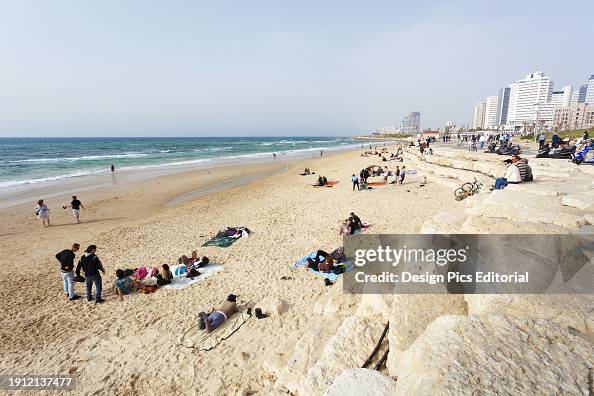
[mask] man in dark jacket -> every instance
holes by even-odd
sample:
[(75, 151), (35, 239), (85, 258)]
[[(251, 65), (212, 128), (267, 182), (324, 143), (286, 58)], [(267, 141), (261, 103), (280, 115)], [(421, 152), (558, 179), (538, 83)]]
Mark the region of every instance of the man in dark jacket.
[(74, 243), (70, 249), (66, 249), (60, 252), (55, 255), (56, 259), (60, 262), (61, 268), (61, 279), (62, 277), (64, 291), (67, 295), (71, 301), (79, 299), (81, 297), (74, 294), (74, 263), (75, 253), (79, 250), (80, 246), (78, 243)]
[(85, 251), (84, 255), (80, 259), (76, 269), (76, 275), (79, 276), (81, 268), (85, 274), (85, 278), (87, 298), (88, 301), (92, 301), (92, 286), (95, 285), (96, 303), (101, 303), (104, 301), (101, 297), (102, 285), (101, 271), (105, 275), (105, 270), (100, 260), (95, 254), (97, 249), (96, 245), (90, 245)]

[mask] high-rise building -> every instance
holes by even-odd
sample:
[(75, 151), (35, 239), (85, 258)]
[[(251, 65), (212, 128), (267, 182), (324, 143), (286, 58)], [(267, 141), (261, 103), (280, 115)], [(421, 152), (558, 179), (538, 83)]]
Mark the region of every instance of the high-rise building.
[(594, 104), (594, 74), (592, 75), (591, 75), (586, 86), (586, 88), (585, 103), (592, 104)]
[(553, 91), (551, 97), (551, 101), (555, 109), (564, 107), (568, 107), (571, 105), (571, 101), (573, 90), (572, 86), (565, 86), (562, 90), (558, 91)]
[(484, 125), (486, 108), (486, 104), (485, 102), (481, 102), (476, 105), (474, 109), (474, 115), (473, 128), (476, 130), (482, 130)]
[(498, 107), (496, 125), (505, 125), (507, 122), (508, 112), (509, 106), (510, 92), (511, 88), (508, 86), (500, 90), (499, 95)]
[(579, 87), (579, 89), (573, 92), (572, 97), (571, 104), (574, 105), (572, 104), (584, 103), (586, 99), (587, 89), (587, 85), (583, 85)]
[[(554, 112), (549, 111), (548, 107), (545, 103), (550, 102), (553, 90), (553, 82), (539, 70), (528, 75), (523, 79), (511, 84), (509, 107), (508, 111), (507, 124), (514, 130), (520, 130), (527, 124), (533, 125), (536, 122), (548, 122), (552, 123)], [(546, 107), (546, 112), (543, 111), (542, 107)]]
[(416, 133), (420, 132), (420, 112), (411, 112), (406, 114), (402, 120), (400, 128), (401, 133), (412, 133), (416, 134)]
[(489, 96), (486, 100), (486, 105), (485, 110), (484, 121), (483, 128), (488, 129), (494, 128), (497, 124), (498, 104), (499, 96)]

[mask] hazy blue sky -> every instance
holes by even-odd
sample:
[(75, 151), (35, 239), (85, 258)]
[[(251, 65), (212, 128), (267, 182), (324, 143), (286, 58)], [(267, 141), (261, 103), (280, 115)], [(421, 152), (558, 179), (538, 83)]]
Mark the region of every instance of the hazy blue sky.
[(0, 136), (203, 135), (302, 135), (355, 134), (393, 123), (406, 111), (421, 110), (423, 127), (438, 127), (448, 120), (470, 122), (474, 104), (537, 68), (549, 74), (557, 87), (581, 84), (594, 72), (594, 1), (508, 1), (278, 1), (120, 1), (0, 0)]

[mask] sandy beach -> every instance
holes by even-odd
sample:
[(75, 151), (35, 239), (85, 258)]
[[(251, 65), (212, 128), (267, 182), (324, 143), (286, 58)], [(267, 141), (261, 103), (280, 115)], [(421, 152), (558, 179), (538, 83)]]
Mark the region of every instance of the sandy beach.
[[(76, 225), (70, 212), (60, 207), (68, 202), (69, 194), (46, 200), (51, 211), (52, 227), (43, 229), (33, 215), (34, 202), (0, 211), (1, 235), (1, 259), (2, 342), (4, 346), (0, 367), (1, 372), (59, 374), (69, 373), (77, 376), (76, 394), (256, 394), (271, 385), (262, 369), (264, 360), (288, 342), (295, 341), (317, 319), (311, 309), (338, 285), (326, 287), (320, 278), (288, 267), (295, 259), (320, 248), (330, 251), (343, 243), (338, 231), (340, 221), (353, 211), (372, 225), (373, 233), (417, 233), (424, 222), (443, 209), (444, 199), (452, 194), (449, 188), (435, 182), (419, 188), (420, 175), (410, 175), (402, 186), (389, 185), (370, 191), (353, 192), (349, 176), (378, 159), (360, 157), (360, 149), (320, 158), (277, 164), (245, 165), (190, 172), (78, 194), (88, 210), (82, 212), (82, 224)], [(172, 263), (182, 254), (195, 250), (226, 269), (182, 290), (160, 290), (153, 294), (133, 294), (120, 303), (114, 296), (113, 285), (115, 269)], [(178, 345), (177, 339), (184, 330), (195, 323), (196, 312), (217, 306), (230, 293), (236, 293), (241, 307), (256, 306), (265, 299), (282, 300), (288, 308), (283, 314), (260, 320), (252, 318), (236, 333), (213, 350), (201, 353)], [(75, 241), (83, 247), (94, 243), (107, 271), (104, 281), (104, 304), (89, 303), (84, 299), (71, 302), (64, 298), (55, 253), (70, 246)], [(226, 249), (200, 246), (224, 226), (247, 226), (254, 232)], [(341, 182), (332, 188), (311, 188), (317, 176), (298, 176), (304, 167)], [(251, 183), (218, 191), (216, 186), (231, 179), (270, 174)], [(453, 209), (462, 205), (448, 198), (447, 205)], [(76, 293), (84, 296), (84, 286), (77, 284)], [(387, 162), (391, 170), (402, 163)]]

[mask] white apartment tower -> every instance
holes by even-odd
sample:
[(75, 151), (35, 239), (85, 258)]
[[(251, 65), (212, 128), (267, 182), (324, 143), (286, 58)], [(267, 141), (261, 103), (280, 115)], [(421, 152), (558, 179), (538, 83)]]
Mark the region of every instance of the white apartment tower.
[(400, 131), (403, 133), (416, 133), (420, 132), (420, 112), (411, 112), (406, 114), (401, 122), (400, 127)]
[(485, 102), (481, 102), (476, 105), (474, 109), (474, 117), (473, 128), (476, 130), (482, 130), (482, 129), (484, 125), (486, 108), (486, 104)]
[(528, 75), (523, 79), (511, 84), (510, 97), (507, 121), (508, 125), (514, 130), (521, 130), (525, 124), (531, 124), (544, 121), (551, 122), (554, 114), (549, 108), (548, 102), (550, 102), (553, 90), (553, 82), (539, 70)]
[(486, 100), (485, 107), (484, 121), (483, 128), (488, 129), (494, 128), (497, 124), (498, 112), (498, 106), (499, 96), (489, 96)]
[(552, 102), (555, 109), (565, 107), (569, 107), (571, 104), (573, 90), (572, 86), (565, 86), (562, 90), (558, 91), (553, 91), (551, 98), (551, 102)]
[(586, 90), (585, 103), (592, 104), (594, 104), (594, 74), (592, 75), (591, 75), (586, 86)]

